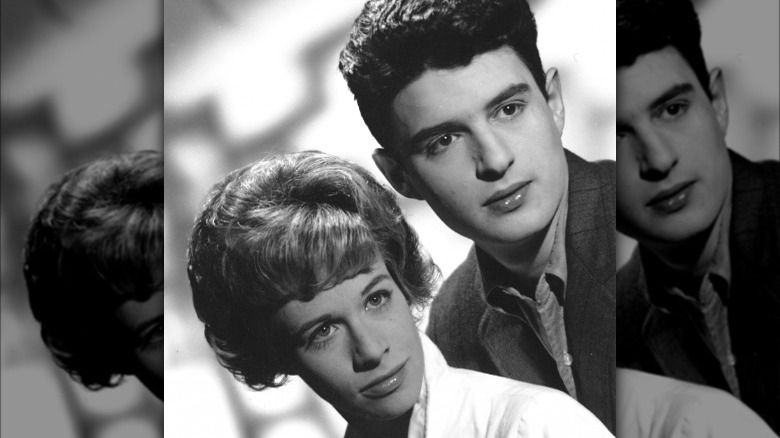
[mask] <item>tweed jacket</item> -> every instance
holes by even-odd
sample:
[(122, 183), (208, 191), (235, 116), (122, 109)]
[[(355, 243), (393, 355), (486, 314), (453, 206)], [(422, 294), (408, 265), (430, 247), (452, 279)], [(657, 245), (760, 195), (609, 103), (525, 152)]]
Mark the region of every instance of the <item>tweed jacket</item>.
[[(568, 209), (565, 238), (567, 275), (564, 309), (564, 322), (578, 401), (600, 419), (611, 432), (615, 431), (615, 162), (589, 162), (565, 150), (569, 170)], [(520, 319), (487, 305), (475, 247), (473, 246), (466, 259), (444, 282), (431, 307), (428, 335), (436, 343), (451, 366), (470, 369), (555, 388), (567, 392), (554, 361), (548, 354), (530, 327)]]
[[(780, 263), (780, 184), (780, 162), (753, 163), (730, 151), (733, 175), (731, 222), (729, 232), (729, 251), (732, 271), (729, 293), (726, 300), (730, 336), (742, 401), (764, 419), (776, 432), (780, 431)], [(638, 248), (625, 266), (619, 270), (617, 282), (618, 298), (618, 365), (672, 377), (729, 391), (717, 358), (696, 333), (692, 321), (684, 315), (676, 315), (655, 307), (649, 301), (645, 273)]]

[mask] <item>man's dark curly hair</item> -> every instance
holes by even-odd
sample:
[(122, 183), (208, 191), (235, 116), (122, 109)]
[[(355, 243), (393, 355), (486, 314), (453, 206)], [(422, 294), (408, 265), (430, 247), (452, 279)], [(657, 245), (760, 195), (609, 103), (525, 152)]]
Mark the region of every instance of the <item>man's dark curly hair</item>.
[(701, 31), (697, 13), (689, 0), (617, 0), (617, 68), (632, 66), (639, 56), (669, 47), (675, 48), (693, 70), (701, 86), (711, 99), (708, 70), (701, 48)]
[(357, 275), (380, 257), (412, 307), (420, 309), (428, 302), (438, 276), (438, 269), (422, 251), (415, 233), (403, 218), (392, 192), (361, 167), (331, 155), (312, 151), (300, 153), (267, 157), (230, 173), (224, 180), (213, 187), (197, 220), (190, 239), (188, 254), (188, 272), (196, 312), (205, 325), (205, 336), (221, 364), (239, 380), (256, 391), (285, 384), (291, 351), (289, 339), (272, 322), (273, 315), (285, 304), (293, 300), (309, 301), (319, 293)]
[(123, 375), (132, 374), (130, 357), (134, 346), (127, 330), (120, 325), (115, 314), (118, 306), (127, 299), (145, 301), (153, 292), (163, 290), (163, 159), (159, 152), (145, 151), (102, 158), (70, 171), (49, 187), (29, 230), (24, 253), (24, 271), (32, 313), (40, 323), (42, 339), (53, 355), (55, 362), (69, 373), (72, 378), (90, 389), (115, 386), (121, 382)]
[(537, 31), (534, 16), (525, 0), (369, 0), (354, 23), (348, 43), (340, 55), (339, 68), (356, 100), (363, 119), (374, 137), (384, 148), (391, 149), (393, 142), (391, 107), (395, 96), (428, 69), (450, 69), (468, 65), (475, 56), (507, 46), (512, 48), (528, 68), (542, 93), (546, 99), (545, 77), (537, 45)]

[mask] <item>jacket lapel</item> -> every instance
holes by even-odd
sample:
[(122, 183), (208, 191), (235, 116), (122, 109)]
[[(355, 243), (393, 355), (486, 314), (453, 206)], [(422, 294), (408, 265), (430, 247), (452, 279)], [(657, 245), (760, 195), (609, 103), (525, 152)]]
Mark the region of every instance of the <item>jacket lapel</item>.
[[(614, 424), (616, 347), (615, 314), (616, 305), (615, 286), (616, 261), (615, 252), (615, 200), (614, 163), (606, 164), (589, 163), (571, 154), (567, 157), (569, 165), (569, 207), (566, 238), (568, 277), (565, 310), (566, 330), (570, 352), (574, 358), (573, 369), (578, 392), (578, 400), (606, 422)], [(597, 171), (595, 166), (607, 166), (608, 171)]]
[[(596, 166), (566, 151), (569, 168), (569, 211), (567, 217), (566, 247), (568, 276), (565, 306), (565, 322), (568, 341), (575, 363), (575, 377), (578, 388), (587, 387), (586, 391), (605, 391), (604, 396), (614, 399), (614, 383), (615, 353), (615, 304), (614, 181), (601, 181), (590, 166)], [(530, 328), (516, 318), (488, 306), (484, 311), (479, 328), (480, 340), (500, 373), (514, 379), (557, 387), (549, 382), (560, 382), (560, 389), (565, 391), (554, 361), (545, 351)], [(535, 366), (545, 360), (546, 367)], [(580, 375), (589, 377), (577, 379)]]

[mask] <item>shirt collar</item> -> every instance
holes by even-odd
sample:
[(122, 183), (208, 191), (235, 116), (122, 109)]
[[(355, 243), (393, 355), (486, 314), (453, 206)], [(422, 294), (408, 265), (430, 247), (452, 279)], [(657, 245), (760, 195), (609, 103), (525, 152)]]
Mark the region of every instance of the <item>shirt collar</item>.
[(729, 191), (723, 208), (720, 214), (719, 223), (717, 226), (718, 238), (715, 251), (712, 262), (708, 271), (710, 275), (714, 275), (721, 279), (725, 282), (725, 290), (718, 292), (727, 295), (721, 297), (725, 303), (728, 296), (729, 285), (731, 281), (731, 269), (729, 247), (729, 236), (732, 207), (731, 202), (731, 191)]
[[(566, 248), (565, 244), (568, 207), (568, 187), (564, 192), (555, 217), (553, 219), (555, 230), (552, 250), (543, 274), (556, 298), (562, 306), (564, 302), (567, 278)], [(488, 303), (492, 302), (488, 299), (494, 291), (509, 288), (514, 288), (515, 283), (512, 278), (512, 273), (492, 257), (477, 246), (476, 251), (477, 270), (481, 280), (482, 289), (481, 293)]]

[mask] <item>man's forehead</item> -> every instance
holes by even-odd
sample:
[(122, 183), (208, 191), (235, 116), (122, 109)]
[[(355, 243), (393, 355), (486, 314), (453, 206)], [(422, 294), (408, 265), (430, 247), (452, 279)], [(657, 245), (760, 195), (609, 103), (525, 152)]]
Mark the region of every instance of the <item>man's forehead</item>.
[[(498, 49), (476, 55), (468, 65), (445, 69), (428, 69), (408, 84), (398, 93), (393, 101), (396, 105), (414, 102), (425, 103), (426, 99), (421, 97), (435, 96), (445, 100), (452, 97), (453, 93), (477, 95), (487, 98), (502, 89), (504, 83), (523, 81), (528, 83), (538, 90), (533, 80), (533, 76), (523, 60), (508, 45)], [(475, 90), (474, 84), (480, 85)]]
[(641, 110), (675, 86), (686, 84), (690, 84), (695, 88), (702, 89), (693, 70), (677, 50), (671, 47), (667, 47), (659, 50), (640, 55), (632, 65), (618, 68), (616, 77), (617, 85), (617, 103), (618, 109), (629, 110)]
[(526, 84), (530, 93), (541, 93), (529, 69), (517, 54), (508, 45), (498, 49), (475, 56), (468, 65), (449, 69), (430, 69), (425, 71), (397, 94), (392, 105), (392, 114), (395, 125), (406, 134), (412, 134), (420, 129), (441, 123), (448, 122), (483, 112), (485, 105), (512, 85)]

